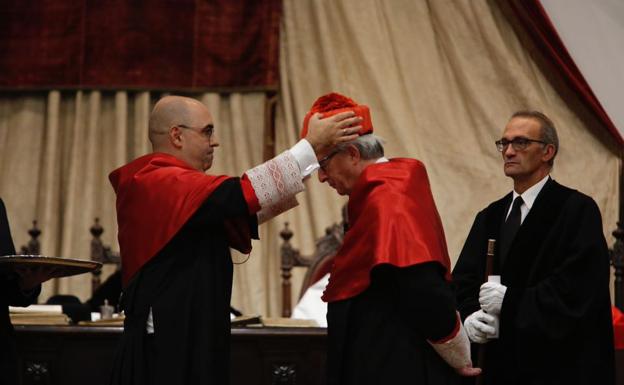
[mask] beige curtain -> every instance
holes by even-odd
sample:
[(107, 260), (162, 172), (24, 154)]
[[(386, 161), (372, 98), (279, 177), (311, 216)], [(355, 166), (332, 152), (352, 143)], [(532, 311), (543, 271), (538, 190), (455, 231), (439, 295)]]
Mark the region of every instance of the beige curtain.
[[(5, 94), (0, 100), (0, 195), (6, 204), (16, 249), (28, 241), (27, 229), (31, 227), (31, 220), (36, 219), (42, 231), (41, 250), (44, 255), (83, 259), (89, 259), (91, 235), (89, 229), (97, 216), (104, 228), (103, 241), (118, 250), (116, 235), (115, 196), (107, 176), (115, 168), (151, 150), (147, 137), (147, 122), (153, 103), (162, 95), (147, 93), (83, 91), (71, 92), (52, 91), (48, 93), (22, 95)], [(261, 162), (265, 96), (261, 93), (234, 94), (226, 96), (212, 94), (192, 95), (206, 104), (214, 115), (217, 133), (222, 147), (217, 150), (212, 173), (240, 175), (248, 168)], [(260, 257), (261, 249), (256, 247), (248, 262), (237, 266), (237, 280), (234, 298), (235, 305), (257, 312), (263, 311), (265, 292), (260, 277), (267, 275), (266, 270), (270, 266)], [(46, 283), (40, 299), (41, 303), (54, 294), (73, 294), (85, 301), (91, 294), (90, 274), (56, 280)], [(243, 261), (246, 256), (236, 255), (234, 261)], [(103, 278), (112, 272), (111, 267), (106, 267)], [(260, 286), (246, 283), (248, 280), (261, 282)]]
[[(611, 231), (616, 227), (618, 204), (618, 157), (598, 125), (579, 104), (567, 105), (547, 80), (552, 74), (542, 73), (520, 42), (495, 2), (482, 0), (341, 0), (285, 0), (281, 52), (282, 110), (279, 143), (285, 148), (295, 140), (294, 127), (299, 127), (304, 115), (317, 96), (332, 91), (340, 92), (370, 106), (375, 131), (387, 140), (386, 149), (389, 157), (405, 156), (418, 158), (427, 165), (434, 195), (444, 225), (451, 258), (455, 262), (477, 212), (512, 189), (512, 181), (503, 175), (500, 155), (494, 146), (511, 114), (519, 109), (539, 109), (552, 118), (558, 128), (561, 146), (552, 177), (593, 197), (602, 211), (605, 236), (612, 245)], [(314, 238), (322, 234), (323, 228), (339, 218), (340, 203), (334, 191), (316, 181), (308, 181), (309, 192), (305, 195), (303, 207), (284, 215), (294, 224), (294, 243), (308, 252), (312, 250)]]
[[(618, 158), (597, 124), (580, 104), (566, 104), (531, 58), (494, 2), (483, 0), (341, 0), (284, 0), (280, 61), (281, 85), (277, 124), (278, 153), (295, 143), (303, 116), (317, 96), (332, 91), (342, 92), (371, 107), (376, 132), (387, 140), (387, 155), (417, 157), (427, 165), (434, 194), (445, 228), (452, 260), (456, 260), (476, 212), (511, 189), (511, 181), (503, 176), (500, 158), (494, 147), (510, 114), (519, 109), (530, 108), (545, 111), (558, 126), (562, 146), (553, 175), (557, 180), (592, 196), (602, 210), (605, 235), (612, 244), (610, 232), (616, 225), (618, 198)], [(6, 94), (0, 97), (0, 194), (7, 206), (16, 247), (26, 242), (31, 219), (38, 219), (42, 230), (42, 252), (72, 258), (89, 258), (90, 227), (97, 216), (106, 230), (102, 239), (117, 251), (114, 195), (106, 177), (112, 169), (151, 150), (146, 140), (148, 114), (159, 94), (91, 91), (53, 92), (38, 94)], [(248, 313), (279, 315), (281, 303), (279, 260), (279, 232), (287, 220), (295, 232), (292, 242), (305, 253), (312, 253), (314, 239), (323, 234), (325, 227), (340, 219), (340, 207), (347, 201), (314, 177), (306, 182), (307, 191), (299, 195), (300, 206), (260, 227), (261, 243), (256, 242), (248, 261), (235, 267), (233, 305)], [(238, 175), (262, 161), (265, 95), (257, 93), (221, 95), (213, 94), (195, 95), (213, 112), (221, 145), (211, 172)], [(90, 296), (90, 278), (85, 275), (46, 284), (41, 301), (55, 293), (72, 293), (84, 300)], [(293, 283), (293, 297), (297, 297), (303, 269), (296, 271)], [(246, 255), (234, 254), (234, 261), (245, 261)]]

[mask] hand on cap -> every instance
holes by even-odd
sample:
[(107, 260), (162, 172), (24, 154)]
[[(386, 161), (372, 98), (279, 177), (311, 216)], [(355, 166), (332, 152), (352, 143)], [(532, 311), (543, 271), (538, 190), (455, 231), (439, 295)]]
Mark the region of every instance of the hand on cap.
[(317, 156), (321, 158), (329, 153), (337, 144), (350, 141), (358, 138), (358, 133), (362, 128), (361, 124), (362, 118), (355, 115), (354, 111), (345, 111), (329, 117), (321, 119), (321, 114), (317, 113), (310, 118), (308, 132), (305, 138), (312, 146)]

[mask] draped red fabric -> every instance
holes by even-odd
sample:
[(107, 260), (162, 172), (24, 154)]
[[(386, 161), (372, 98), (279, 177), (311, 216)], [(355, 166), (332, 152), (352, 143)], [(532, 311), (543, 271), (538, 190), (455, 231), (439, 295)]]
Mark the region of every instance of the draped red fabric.
[(388, 162), (368, 165), (361, 174), (349, 195), (348, 210), (349, 229), (346, 233), (341, 247), (334, 258), (329, 281), (322, 298), (326, 303), (352, 298), (368, 288), (372, 269), (380, 265), (386, 264), (402, 268), (430, 262), (435, 262), (443, 268), (446, 279), (450, 281), (450, 264), (443, 227), (433, 198), (427, 173), (424, 165), (416, 159), (402, 158), (393, 158)]
[(281, 14), (281, 0), (250, 1), (246, 0), (106, 1), (91, 1), (42, 0), (38, 1), (4, 0), (0, 6), (0, 87), (13, 88), (84, 87), (113, 88), (167, 88), (244, 87), (264, 89), (277, 88), (278, 78), (279, 25)]
[(573, 60), (559, 36), (555, 28), (539, 0), (515, 0), (509, 2), (509, 7), (547, 60), (565, 79), (569, 85), (600, 120), (615, 140), (620, 146), (624, 146), (624, 140), (595, 95)]
[(624, 315), (619, 309), (612, 305), (612, 313), (614, 333), (614, 344), (616, 350), (624, 350)]

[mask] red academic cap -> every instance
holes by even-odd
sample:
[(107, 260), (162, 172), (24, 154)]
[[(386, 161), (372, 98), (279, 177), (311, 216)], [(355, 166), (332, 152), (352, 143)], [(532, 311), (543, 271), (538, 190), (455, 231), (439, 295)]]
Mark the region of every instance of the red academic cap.
[(301, 135), (301, 139), (306, 137), (308, 130), (309, 121), (312, 115), (316, 113), (321, 113), (323, 118), (331, 116), (346, 111), (353, 111), (355, 114), (363, 119), (361, 123), (362, 128), (358, 133), (360, 136), (374, 132), (368, 106), (359, 104), (350, 98), (338, 93), (329, 93), (318, 98), (314, 103), (310, 110), (306, 115), (304, 119)]

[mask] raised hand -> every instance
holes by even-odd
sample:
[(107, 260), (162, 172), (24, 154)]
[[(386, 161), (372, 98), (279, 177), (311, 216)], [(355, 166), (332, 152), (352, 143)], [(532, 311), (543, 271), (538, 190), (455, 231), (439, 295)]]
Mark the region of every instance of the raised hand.
[(321, 118), (321, 113), (316, 113), (310, 118), (308, 132), (306, 138), (312, 146), (318, 158), (321, 158), (328, 154), (337, 144), (350, 141), (356, 139), (362, 126), (360, 125), (362, 118), (355, 115), (354, 111), (345, 111), (326, 118)]

